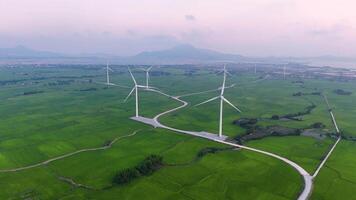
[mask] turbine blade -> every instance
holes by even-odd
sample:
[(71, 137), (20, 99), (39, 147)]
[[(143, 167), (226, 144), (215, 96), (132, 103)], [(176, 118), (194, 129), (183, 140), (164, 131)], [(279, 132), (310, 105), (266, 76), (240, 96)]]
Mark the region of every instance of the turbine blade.
[(224, 72), (223, 83), (221, 87), (221, 96), (223, 96), (225, 88), (226, 76), (226, 75)]
[(137, 85), (137, 83), (129, 67), (128, 70), (133, 80), (135, 85)]
[(199, 106), (206, 103), (213, 101), (219, 98), (221, 96), (218, 96), (214, 97), (205, 101), (195, 105), (195, 106)]
[(153, 66), (152, 66), (148, 68), (147, 71), (150, 71), (151, 70)]
[(227, 103), (239, 112), (241, 113), (242, 111), (231, 103), (231, 102), (226, 99), (227, 98), (222, 97), (225, 102)]
[(136, 85), (138, 89), (139, 88), (148, 88), (144, 85)]
[(158, 88), (156, 87), (148, 86), (148, 89), (157, 89), (158, 91)]
[(114, 83), (109, 83), (109, 85), (115, 86), (123, 88), (131, 88), (128, 86)]
[(112, 68), (108, 67), (108, 70), (112, 72), (114, 71)]
[(132, 94), (136, 88), (136, 86), (134, 87), (133, 88), (128, 95), (124, 100), (125, 103)]

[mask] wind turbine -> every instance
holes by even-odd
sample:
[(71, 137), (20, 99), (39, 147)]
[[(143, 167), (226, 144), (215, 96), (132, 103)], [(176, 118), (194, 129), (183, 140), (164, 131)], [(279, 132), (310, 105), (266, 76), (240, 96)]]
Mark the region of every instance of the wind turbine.
[(241, 113), (241, 110), (235, 106), (229, 101), (224, 97), (224, 92), (225, 86), (226, 76), (229, 72), (226, 69), (225, 65), (224, 64), (223, 75), (223, 84), (222, 82), (221, 92), (219, 96), (214, 97), (196, 105), (194, 106), (198, 106), (215, 100), (220, 99), (220, 108), (219, 131), (219, 137), (222, 137), (223, 125), (223, 106), (224, 102), (228, 103), (228, 104), (239, 112)]
[(108, 62), (107, 61), (106, 70), (106, 77), (107, 81), (106, 79), (106, 85), (109, 85), (107, 86), (112, 85), (114, 84), (110, 83), (109, 71), (113, 72), (113, 71), (109, 66)]
[(283, 69), (284, 81), (286, 78), (286, 65), (284, 65)]
[(135, 117), (138, 117), (139, 115), (139, 103), (138, 90), (139, 88), (152, 89), (156, 89), (153, 87), (145, 86), (137, 84), (137, 83), (129, 67), (128, 70), (134, 83), (134, 86), (128, 95), (125, 99), (124, 102), (126, 102), (130, 96), (131, 96), (134, 91), (135, 91), (135, 99), (136, 105), (135, 107), (136, 111), (135, 113)]
[(152, 68), (152, 66), (146, 69), (143, 69), (144, 72), (145, 70), (146, 76), (146, 88), (149, 88), (149, 85), (148, 87), (150, 77), (149, 76), (149, 72)]

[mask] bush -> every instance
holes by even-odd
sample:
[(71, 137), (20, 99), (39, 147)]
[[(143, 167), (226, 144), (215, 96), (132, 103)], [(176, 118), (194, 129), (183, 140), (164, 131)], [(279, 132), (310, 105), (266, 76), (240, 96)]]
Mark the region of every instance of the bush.
[(146, 176), (151, 174), (159, 169), (163, 166), (163, 157), (158, 155), (151, 155), (147, 157), (141, 162), (141, 163), (136, 166), (132, 168), (125, 169), (116, 174), (113, 180), (113, 182), (120, 185), (125, 184), (126, 184), (141, 176)]
[(249, 128), (255, 125), (258, 121), (258, 119), (254, 118), (242, 118), (238, 120), (236, 120), (232, 123), (241, 126), (239, 127), (245, 128)]
[(27, 91), (29, 92), (24, 92), (23, 95), (30, 95), (42, 93), (45, 91)]
[(296, 92), (298, 93), (294, 93), (293, 96), (302, 96), (302, 92)]
[(202, 157), (206, 155), (207, 154), (211, 153), (215, 153), (219, 150), (217, 148), (213, 147), (208, 147), (203, 149), (202, 149), (198, 152), (197, 157), (201, 158)]
[(279, 120), (281, 118), (277, 115), (273, 115), (271, 118), (274, 120)]
[(140, 175), (139, 171), (135, 168), (128, 168), (130, 169), (125, 169), (118, 173), (114, 178), (113, 182), (120, 185), (128, 183), (135, 179), (139, 177)]
[(320, 129), (321, 128), (325, 128), (325, 125), (324, 124), (320, 122), (317, 122), (311, 125), (312, 128), (316, 128)]
[(143, 160), (136, 168), (140, 173), (142, 175), (149, 175), (163, 166), (163, 159), (161, 156), (155, 155), (151, 155)]
[(350, 95), (353, 93), (351, 92), (340, 89), (336, 89), (335, 91), (334, 89), (334, 93), (338, 94), (339, 95)]

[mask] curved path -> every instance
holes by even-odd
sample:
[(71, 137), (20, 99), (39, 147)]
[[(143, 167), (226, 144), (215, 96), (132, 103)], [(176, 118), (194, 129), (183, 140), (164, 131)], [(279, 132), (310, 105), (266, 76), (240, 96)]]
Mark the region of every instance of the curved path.
[(335, 128), (337, 135), (338, 133), (338, 138), (325, 157), (318, 167), (316, 171), (314, 172), (313, 177), (314, 179), (318, 174), (319, 172), (326, 162), (334, 150), (341, 139), (341, 136), (340, 131), (337, 124), (335, 117), (332, 111), (332, 107), (331, 107), (325, 94), (322, 94), (323, 97), (327, 105), (329, 113), (330, 113), (331, 119)]
[[(237, 144), (230, 142), (224, 140), (224, 138), (220, 138), (217, 136), (210, 136), (213, 134), (207, 134), (203, 132), (198, 132), (183, 130), (167, 126), (159, 122), (159, 117), (164, 115), (175, 111), (185, 107), (188, 105), (188, 102), (182, 100), (178, 97), (173, 96), (169, 95), (157, 90), (150, 89), (150, 91), (156, 92), (176, 100), (182, 103), (182, 105), (167, 111), (161, 113), (155, 116), (153, 119), (143, 118), (142, 117), (134, 118), (133, 119), (149, 124), (153, 125), (153, 126), (162, 128), (177, 132), (191, 135), (208, 139), (213, 141), (232, 146), (240, 148), (259, 153), (272, 157), (276, 158), (280, 160), (293, 167), (303, 177), (304, 183), (304, 188), (300, 195), (299, 194), (298, 200), (307, 200), (310, 195), (312, 190), (313, 182), (313, 177), (304, 169), (300, 166), (294, 162), (288, 159), (273, 153)], [(193, 93), (196, 94), (201, 94), (199, 93)], [(213, 90), (208, 90), (211, 91)]]
[(89, 148), (78, 150), (77, 151), (66, 154), (56, 157), (55, 157), (39, 163), (23, 167), (16, 168), (12, 169), (8, 169), (0, 170), (0, 173), (9, 172), (15, 172), (24, 170), (37, 167), (51, 163), (51, 162), (66, 158), (80, 153), (91, 151), (103, 150), (111, 148), (113, 144), (117, 142), (119, 140), (124, 138), (133, 136), (137, 134), (140, 130), (135, 130), (134, 132), (128, 135), (121, 136), (116, 138), (113, 140), (107, 145), (101, 147), (93, 148)]

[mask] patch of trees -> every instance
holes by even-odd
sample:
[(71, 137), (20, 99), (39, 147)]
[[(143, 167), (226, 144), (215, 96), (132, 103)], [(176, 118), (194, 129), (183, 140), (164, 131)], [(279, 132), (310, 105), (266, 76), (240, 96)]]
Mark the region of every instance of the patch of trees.
[(214, 154), (218, 152), (226, 150), (231, 149), (230, 147), (228, 148), (223, 148), (211, 147), (207, 147), (202, 149), (198, 152), (197, 157), (197, 158), (201, 158), (208, 154)]
[(233, 121), (233, 124), (238, 125), (244, 128), (250, 128), (250, 127), (255, 125), (258, 121), (258, 119), (254, 118), (243, 118)]
[(314, 92), (308, 93), (296, 92), (298, 93), (294, 93), (293, 96), (300, 96), (313, 95), (317, 95), (318, 96), (322, 94), (319, 92)]
[(103, 143), (103, 147), (107, 147), (111, 146), (111, 145), (113, 141), (111, 140), (107, 140)]
[(132, 168), (128, 168), (123, 170), (119, 172), (114, 176), (113, 183), (120, 185), (126, 184), (142, 176), (146, 176), (150, 175), (164, 166), (163, 159), (163, 157), (158, 155), (151, 155), (147, 157), (144, 160), (136, 166)]
[(295, 113), (288, 114), (280, 116), (278, 115), (272, 115), (271, 119), (274, 120), (285, 119), (296, 120), (300, 121), (301, 119), (297, 117), (299, 117), (305, 115), (310, 114), (312, 110), (316, 108), (316, 105), (314, 104), (312, 104), (308, 106), (303, 110), (305, 111), (302, 111)]
[(95, 91), (98, 89), (96, 88), (88, 88), (84, 89), (80, 89), (79, 91), (85, 92), (88, 91)]
[(64, 85), (69, 85), (75, 81), (73, 80), (57, 80), (56, 82), (52, 82), (48, 83), (49, 86), (53, 86)]
[(279, 120), (280, 119), (279, 115), (272, 115), (271, 119), (274, 120)]
[(265, 127), (255, 126), (248, 129), (247, 129), (245, 134), (244, 135), (240, 135), (234, 138), (237, 142), (241, 144), (247, 141), (259, 139), (270, 136), (285, 136), (300, 135), (303, 130), (304, 129), (298, 129), (285, 127), (279, 126), (269, 126)]
[[(342, 139), (343, 139), (351, 141), (356, 141), (356, 136), (342, 135), (341, 134)], [(336, 134), (334, 137), (335, 138), (337, 138)]]
[(298, 81), (293, 81), (292, 83), (304, 84), (304, 81), (300, 80), (296, 80)]
[(23, 95), (32, 95), (42, 93), (45, 91), (26, 91), (28, 92), (24, 92)]
[(198, 70), (196, 69), (186, 69), (184, 72), (184, 76), (192, 76), (197, 73)]
[(318, 122), (314, 123), (309, 127), (319, 129), (327, 127), (323, 124), (324, 123)]
[(152, 71), (151, 73), (150, 71), (150, 76), (166, 76), (171, 75), (171, 73), (162, 71)]
[(341, 89), (337, 89), (333, 91), (335, 94), (342, 95), (351, 95), (352, 93), (353, 92), (343, 90)]
[(26, 79), (18, 79), (16, 80), (10, 80), (0, 81), (0, 85), (10, 85), (17, 84), (19, 82), (26, 81)]

